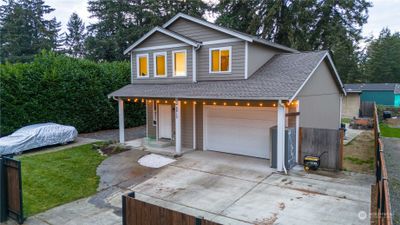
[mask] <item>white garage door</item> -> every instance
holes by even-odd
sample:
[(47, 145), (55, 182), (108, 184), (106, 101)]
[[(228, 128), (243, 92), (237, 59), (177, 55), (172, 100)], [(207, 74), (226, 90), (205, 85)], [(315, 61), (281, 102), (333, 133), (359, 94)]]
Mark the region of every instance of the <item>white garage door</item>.
[(276, 124), (276, 108), (258, 107), (217, 106), (204, 106), (204, 144), (205, 150), (210, 150), (257, 157), (266, 158), (270, 158), (270, 127), (275, 126)]

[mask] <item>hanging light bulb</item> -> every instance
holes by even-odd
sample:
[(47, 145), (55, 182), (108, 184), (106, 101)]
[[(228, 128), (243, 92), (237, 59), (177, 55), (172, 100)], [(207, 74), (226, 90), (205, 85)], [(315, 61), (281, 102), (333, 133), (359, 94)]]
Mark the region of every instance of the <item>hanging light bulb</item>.
[(129, 102), (132, 100), (129, 98), (126, 100)]
[(216, 105), (216, 102), (213, 102), (213, 105)]
[(263, 103), (260, 103), (259, 106), (262, 107), (263, 105)]
[(275, 105), (277, 104), (273, 104), (273, 107), (277, 106)]
[(198, 103), (195, 101), (193, 101), (193, 104), (196, 105)]
[(145, 100), (142, 98), (141, 101), (143, 104)]
[(165, 103), (168, 103), (167, 99), (166, 101), (165, 99)]
[(228, 104), (225, 102), (222, 104), (225, 106)]
[(245, 104), (248, 106), (250, 106), (250, 103)]
[(240, 104), (237, 102), (236, 101), (235, 106), (238, 106)]
[(203, 105), (205, 105), (207, 103), (203, 101)]

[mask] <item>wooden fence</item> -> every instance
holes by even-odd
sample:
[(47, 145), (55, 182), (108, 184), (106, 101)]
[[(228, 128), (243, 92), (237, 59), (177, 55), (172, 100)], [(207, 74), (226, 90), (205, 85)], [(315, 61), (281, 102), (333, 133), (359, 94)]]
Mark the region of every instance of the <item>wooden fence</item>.
[(374, 117), (374, 111), (375, 103), (373, 102), (364, 101), (360, 103), (360, 117), (370, 117), (370, 118)]
[(303, 157), (307, 155), (312, 155), (317, 156), (321, 155), (321, 163), (320, 167), (328, 169), (338, 170), (342, 169), (343, 161), (343, 147), (344, 131), (341, 129), (336, 130), (332, 129), (327, 129), (307, 128), (301, 127), (299, 133), (299, 162), (303, 164)]
[(370, 209), (376, 209), (376, 212), (372, 212), (371, 220), (377, 220), (372, 222), (377, 222), (378, 225), (391, 225), (392, 221), (390, 205), (389, 187), (388, 180), (388, 176), (385, 161), (384, 152), (384, 148), (383, 143), (380, 137), (379, 119), (376, 106), (374, 103), (374, 122), (375, 152), (375, 161), (376, 183), (374, 188), (376, 192), (375, 196), (371, 196), (376, 200), (371, 202), (377, 205), (372, 205)]
[(135, 199), (135, 192), (130, 194), (122, 196), (122, 203), (123, 225), (222, 225), (200, 218), (175, 211), (158, 206)]

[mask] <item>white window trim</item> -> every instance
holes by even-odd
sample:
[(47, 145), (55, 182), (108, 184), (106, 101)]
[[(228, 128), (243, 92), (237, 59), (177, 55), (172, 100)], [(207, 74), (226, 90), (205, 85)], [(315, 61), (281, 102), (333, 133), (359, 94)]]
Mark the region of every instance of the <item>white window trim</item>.
[[(183, 50), (178, 50), (172, 51), (172, 65), (173, 77), (186, 77), (187, 75), (187, 50), (185, 49)], [(175, 66), (175, 56), (174, 58), (175, 53), (179, 53), (180, 52), (184, 52), (185, 54), (185, 74), (183, 75), (176, 75)]]
[[(137, 77), (138, 79), (149, 78), (149, 72), (150, 74), (149, 67), (149, 54), (147, 53), (143, 54), (137, 54), (136, 57), (136, 63)], [(139, 63), (139, 58), (145, 56), (147, 59), (147, 75), (145, 76), (140, 76), (139, 73), (140, 69), (139, 71), (140, 64)]]
[[(154, 77), (159, 78), (167, 78), (168, 74), (167, 63), (167, 52), (155, 52), (153, 55), (153, 64)], [(158, 75), (157, 72), (157, 64), (156, 57), (161, 55), (165, 57), (165, 63), (164, 61), (165, 69), (165, 75)]]
[[(228, 47), (223, 47), (209, 48), (209, 73), (212, 74), (227, 74), (231, 73), (232, 69), (232, 46), (226, 46)], [(229, 70), (227, 71), (212, 71), (212, 54), (211, 54), (213, 50), (220, 50), (218, 51), (225, 50), (229, 50)], [(220, 59), (220, 70), (221, 68), (221, 63), (222, 61)]]

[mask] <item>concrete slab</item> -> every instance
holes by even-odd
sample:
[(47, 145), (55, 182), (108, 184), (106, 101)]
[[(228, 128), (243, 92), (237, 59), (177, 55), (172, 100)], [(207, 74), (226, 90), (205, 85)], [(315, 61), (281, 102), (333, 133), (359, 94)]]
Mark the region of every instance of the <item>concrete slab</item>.
[(259, 182), (274, 172), (276, 172), (276, 170), (270, 167), (270, 161), (265, 159), (235, 155), (210, 151), (197, 151), (189, 153), (182, 156), (182, 160), (179, 160), (171, 165), (177, 167), (200, 171), (223, 176), (235, 178), (248, 181)]
[(191, 170), (169, 166), (154, 177), (139, 185), (132, 189), (134, 191), (149, 196), (161, 199), (165, 199), (171, 202), (213, 213), (218, 213), (223, 210), (237, 200), (238, 197), (243, 195), (256, 184), (256, 183), (223, 176), (206, 173), (194, 170)]
[(349, 126), (349, 124), (346, 124), (346, 131), (344, 139), (344, 145), (347, 145), (349, 143), (359, 135), (366, 130), (354, 129)]
[(365, 224), (370, 222), (358, 219), (358, 213), (362, 211), (369, 212), (369, 203), (365, 202), (353, 201), (330, 196), (295, 190), (284, 188), (266, 184), (260, 184), (224, 211), (222, 215), (235, 219), (243, 221), (247, 221), (254, 224), (345, 224)]

